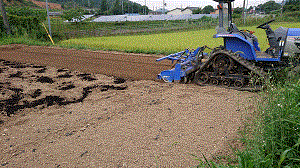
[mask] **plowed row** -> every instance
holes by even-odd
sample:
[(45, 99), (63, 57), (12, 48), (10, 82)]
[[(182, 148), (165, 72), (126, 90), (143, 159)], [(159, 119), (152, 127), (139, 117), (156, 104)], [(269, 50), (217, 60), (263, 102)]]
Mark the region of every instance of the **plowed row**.
[(138, 54), (133, 54), (116, 52), (96, 51), (88, 51), (71, 49), (67, 49), (47, 47), (34, 46), (18, 45), (9, 45), (7, 46), (0, 46), (0, 58), (5, 60), (12, 61), (42, 65), (52, 66), (58, 68), (66, 68), (71, 70), (75, 70), (87, 73), (93, 73), (104, 74), (109, 76), (113, 76), (130, 79), (137, 80), (155, 80), (158, 73), (164, 70), (172, 68), (169, 62), (156, 62), (155, 60), (161, 56)]

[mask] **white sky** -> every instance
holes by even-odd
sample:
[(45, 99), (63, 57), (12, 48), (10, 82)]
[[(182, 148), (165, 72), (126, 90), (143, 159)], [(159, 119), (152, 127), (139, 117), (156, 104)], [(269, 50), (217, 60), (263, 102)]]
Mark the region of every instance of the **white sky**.
[[(203, 7), (207, 5), (212, 5), (215, 9), (217, 5), (217, 3), (212, 0), (165, 0), (166, 5), (167, 3), (166, 9), (170, 10), (176, 8), (184, 8), (188, 6), (191, 7)], [(147, 5), (149, 9), (154, 10), (161, 8), (162, 8), (163, 0), (146, 0), (146, 5)], [(270, 0), (248, 0), (248, 7), (253, 6), (255, 6), (266, 2)], [(233, 5), (235, 6), (233, 7), (242, 7), (243, 3), (243, 0), (235, 0)], [(140, 4), (143, 5), (145, 4), (145, 0), (130, 0)], [(281, 0), (274, 0), (278, 3), (280, 3), (283, 1)]]

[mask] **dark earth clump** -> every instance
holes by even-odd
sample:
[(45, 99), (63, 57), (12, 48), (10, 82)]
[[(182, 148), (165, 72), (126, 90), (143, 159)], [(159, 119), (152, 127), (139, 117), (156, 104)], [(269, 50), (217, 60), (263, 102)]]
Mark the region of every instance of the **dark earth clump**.
[(90, 76), (92, 74), (87, 73), (84, 73), (76, 75), (79, 77)]
[(45, 68), (47, 66), (34, 65), (33, 64), (32, 68)]
[(81, 78), (81, 79), (89, 81), (93, 81), (96, 80), (96, 79), (90, 76), (85, 76)]
[(33, 98), (35, 98), (41, 95), (42, 93), (41, 89), (38, 89), (34, 91), (30, 96)]
[(11, 68), (25, 68), (29, 66), (24, 64), (18, 63), (13, 64), (15, 65), (10, 65)]
[(23, 92), (23, 89), (19, 88), (14, 88), (8, 87), (9, 90), (13, 91), (18, 94), (18, 93)]
[(101, 87), (101, 91), (106, 91), (110, 89), (117, 90), (123, 90), (127, 89), (127, 86), (121, 86), (107, 85), (101, 85), (102, 89)]
[(119, 77), (115, 79), (114, 82), (115, 84), (119, 84), (124, 83), (127, 81), (125, 79), (121, 78), (120, 79)]
[(9, 77), (10, 78), (18, 77), (19, 79), (22, 75), (22, 73), (23, 72), (19, 71), (18, 72), (14, 74), (10, 74)]
[(74, 88), (76, 87), (72, 84), (65, 86), (60, 88), (59, 90), (69, 90)]
[(36, 71), (36, 73), (45, 73), (46, 69), (47, 68), (43, 68), (41, 69)]
[(57, 72), (62, 72), (69, 71), (67, 69), (58, 69)]
[(21, 101), (23, 97), (23, 95), (21, 94), (15, 94), (11, 96), (11, 98), (5, 100), (1, 100), (0, 103), (0, 111), (2, 111), (6, 112), (6, 116), (10, 116), (16, 112), (16, 111), (27, 108), (32, 108), (41, 105), (51, 106), (56, 104), (61, 105), (67, 105), (69, 104), (83, 102), (83, 101), (88, 95), (91, 91), (91, 89), (98, 87), (97, 85), (93, 85), (95, 86), (87, 87), (83, 88), (82, 95), (81, 97), (75, 100), (69, 101), (62, 97), (58, 96), (52, 96), (54, 95), (47, 96), (44, 98), (39, 99), (31, 102), (26, 101), (22, 101), (23, 103), (24, 104), (19, 104)]
[(46, 83), (52, 83), (50, 84), (54, 83), (54, 80), (52, 78), (44, 76), (42, 76), (38, 78), (37, 81), (37, 82)]
[(15, 65), (15, 63), (8, 61), (3, 61), (3, 63), (2, 61), (3, 65), (8, 66)]
[(74, 75), (71, 75), (68, 73), (65, 74), (56, 76), (59, 78), (69, 78), (73, 76)]

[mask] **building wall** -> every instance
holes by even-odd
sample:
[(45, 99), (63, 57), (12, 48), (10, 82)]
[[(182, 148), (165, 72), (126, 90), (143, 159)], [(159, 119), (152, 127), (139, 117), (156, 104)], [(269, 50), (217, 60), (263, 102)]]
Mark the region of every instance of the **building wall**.
[(219, 10), (217, 9), (214, 10), (216, 11), (209, 13), (212, 14), (219, 14)]
[(182, 14), (192, 14), (193, 13), (191, 9), (186, 9), (182, 11)]
[(174, 10), (173, 10), (167, 13), (169, 15), (181, 15), (182, 13), (180, 9), (176, 9)]

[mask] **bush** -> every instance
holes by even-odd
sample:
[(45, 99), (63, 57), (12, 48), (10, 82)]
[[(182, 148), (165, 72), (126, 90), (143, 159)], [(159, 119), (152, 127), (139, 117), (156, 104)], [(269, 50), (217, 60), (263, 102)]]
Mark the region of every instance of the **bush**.
[[(8, 15), (8, 19), (10, 26), (12, 30), (12, 34), (16, 35), (17, 36), (28, 35), (28, 37), (36, 39), (45, 39), (46, 35), (46, 33), (44, 29), (41, 24), (46, 18), (46, 11), (44, 10), (33, 9), (26, 7), (8, 7), (7, 9)], [(1, 18), (0, 23), (0, 33), (3, 34), (5, 33), (5, 29), (3, 26), (3, 22)]]
[(282, 17), (282, 21), (283, 20), (287, 22), (299, 22), (300, 20), (300, 11), (295, 11), (293, 12), (285, 12)]

